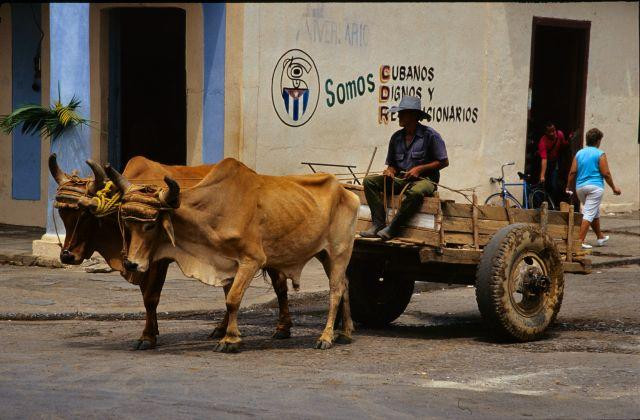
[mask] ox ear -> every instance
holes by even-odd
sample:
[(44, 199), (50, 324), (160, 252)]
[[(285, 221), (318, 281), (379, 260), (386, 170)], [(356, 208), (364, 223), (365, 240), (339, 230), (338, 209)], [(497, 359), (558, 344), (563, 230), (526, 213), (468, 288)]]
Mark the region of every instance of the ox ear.
[(162, 212), (161, 220), (162, 226), (164, 229), (171, 242), (174, 247), (176, 246), (175, 239), (175, 237), (173, 227), (170, 215), (168, 212)]

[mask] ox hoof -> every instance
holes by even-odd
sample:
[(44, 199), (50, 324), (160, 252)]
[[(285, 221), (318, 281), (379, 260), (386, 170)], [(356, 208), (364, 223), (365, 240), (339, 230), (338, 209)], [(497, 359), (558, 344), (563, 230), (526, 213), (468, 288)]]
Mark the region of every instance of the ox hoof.
[(290, 331), (286, 330), (276, 330), (272, 336), (272, 338), (277, 339), (286, 339), (291, 337), (291, 335)]
[(335, 343), (340, 344), (351, 344), (352, 342), (352, 338), (349, 336), (342, 334), (338, 334), (334, 341)]
[(329, 349), (332, 347), (332, 343), (324, 340), (318, 340), (316, 343), (315, 348), (318, 349), (324, 350)]
[(141, 340), (137, 340), (133, 347), (133, 350), (147, 350), (155, 348), (156, 344), (156, 343), (148, 339), (139, 339)]
[(218, 327), (216, 327), (213, 331), (208, 337), (209, 339), (220, 338), (224, 337), (226, 334), (226, 328)]
[(224, 342), (219, 342), (214, 349), (214, 351), (218, 352), (227, 353), (238, 353), (240, 349), (240, 342), (236, 343)]

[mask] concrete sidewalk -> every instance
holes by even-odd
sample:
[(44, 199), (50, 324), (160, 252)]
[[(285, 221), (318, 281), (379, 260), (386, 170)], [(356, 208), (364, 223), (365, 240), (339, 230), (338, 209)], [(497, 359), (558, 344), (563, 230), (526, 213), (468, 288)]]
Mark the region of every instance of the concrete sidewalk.
[(635, 211), (630, 213), (606, 214), (601, 216), (601, 228), (604, 234), (609, 236), (610, 240), (604, 246), (600, 247), (595, 246), (597, 238), (590, 228), (587, 235), (586, 242), (594, 246), (589, 257), (592, 261), (592, 268), (618, 266), (629, 264), (640, 264), (640, 212)]

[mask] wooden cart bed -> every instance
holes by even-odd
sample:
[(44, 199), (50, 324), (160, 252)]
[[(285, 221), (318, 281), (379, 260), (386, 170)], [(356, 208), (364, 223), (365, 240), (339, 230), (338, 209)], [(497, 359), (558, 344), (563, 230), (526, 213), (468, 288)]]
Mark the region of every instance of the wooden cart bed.
[[(457, 264), (477, 264), (483, 248), (497, 231), (510, 224), (521, 223), (538, 225), (552, 237), (563, 259), (564, 271), (569, 272), (586, 273), (590, 272), (590, 260), (586, 258), (587, 254), (582, 250), (579, 238), (579, 230), (583, 214), (573, 212), (573, 206), (564, 206), (563, 211), (555, 211), (509, 208), (495, 206), (477, 205), (457, 203), (452, 200), (442, 200), (437, 197), (426, 197), (420, 210), (399, 233), (398, 237), (390, 241), (383, 242), (379, 239), (362, 238), (356, 235), (356, 243), (371, 246), (380, 246), (418, 249), (421, 263), (435, 262)], [(344, 187), (358, 195), (361, 203), (358, 219), (357, 231), (368, 229), (372, 223), (362, 185), (343, 184)]]

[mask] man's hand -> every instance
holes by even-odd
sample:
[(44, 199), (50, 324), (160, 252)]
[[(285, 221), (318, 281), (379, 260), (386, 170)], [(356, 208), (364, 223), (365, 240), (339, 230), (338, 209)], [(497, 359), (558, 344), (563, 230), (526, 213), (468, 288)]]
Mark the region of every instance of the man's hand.
[(389, 166), (383, 171), (382, 175), (391, 177), (395, 177), (396, 173), (396, 171), (394, 167)]
[(621, 191), (620, 188), (616, 187), (613, 188), (614, 195), (621, 195)]
[(539, 179), (540, 184), (543, 184), (545, 182), (545, 178), (543, 174), (541, 177), (540, 175), (540, 181)]
[(420, 177), (422, 171), (421, 171), (419, 166), (416, 166), (407, 171), (406, 172), (404, 178), (407, 179), (416, 179)]

